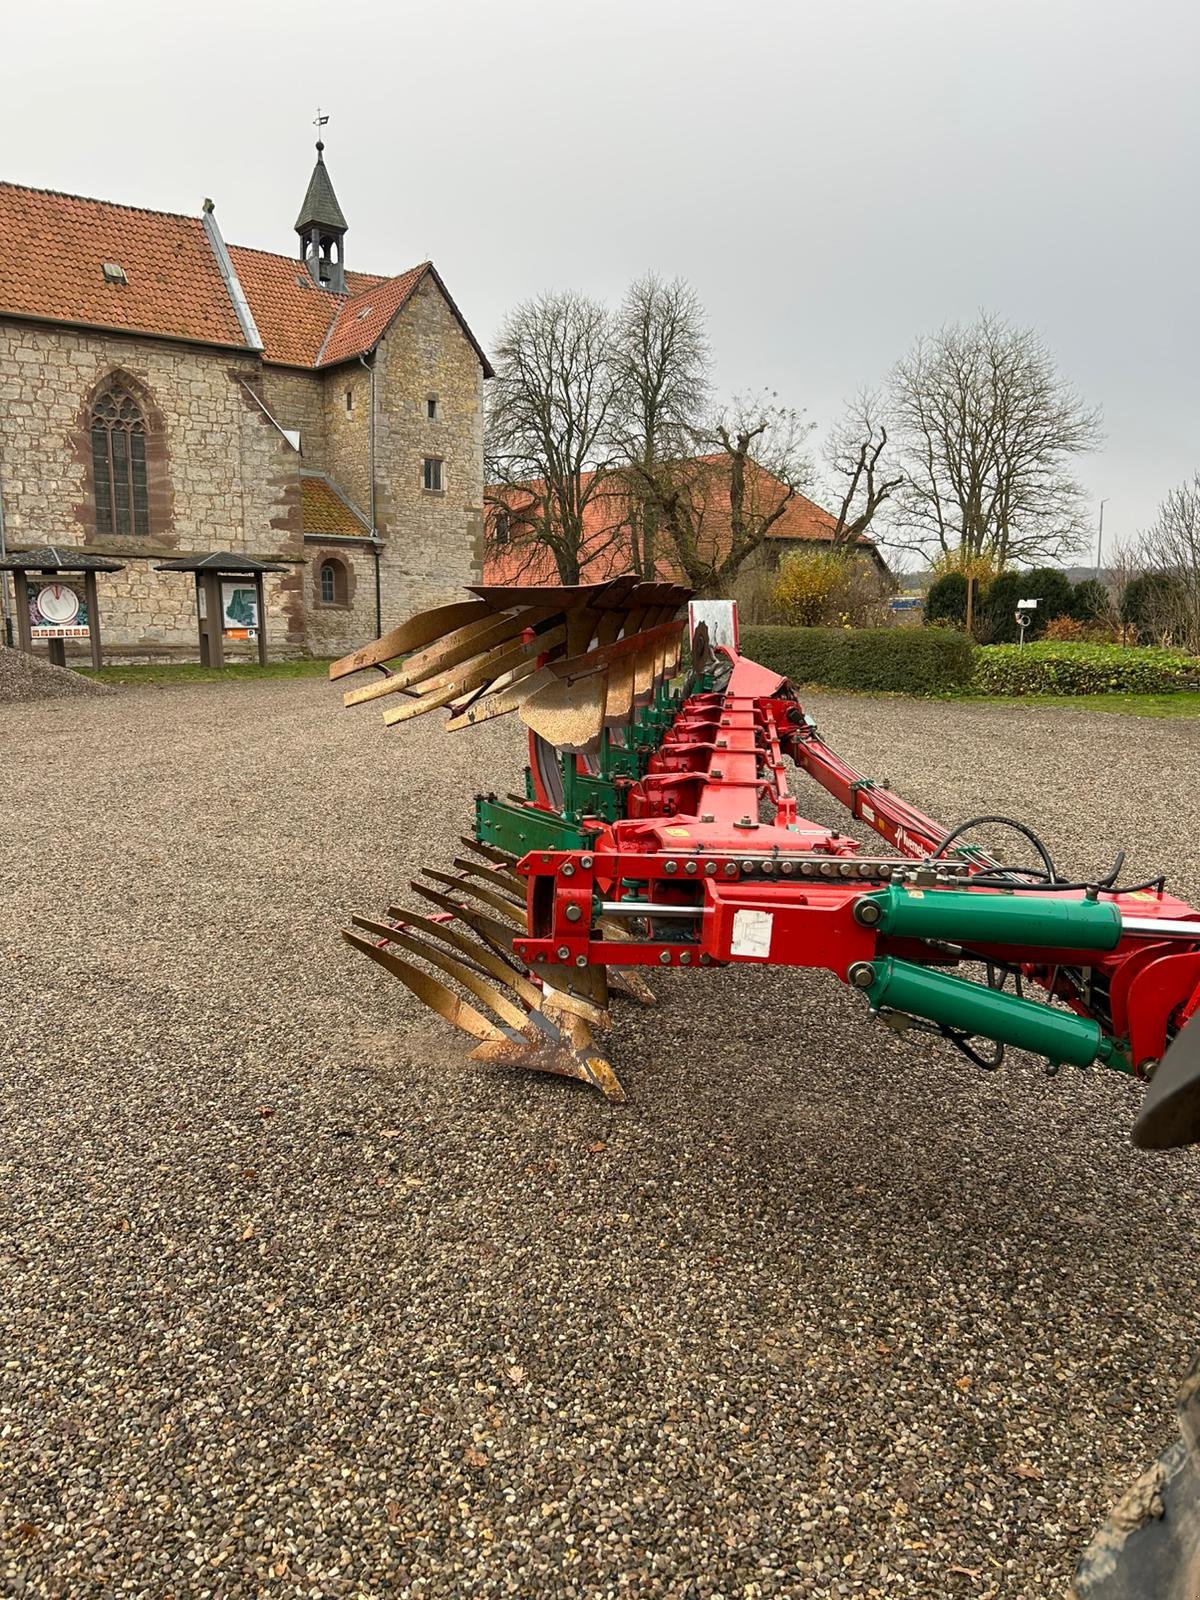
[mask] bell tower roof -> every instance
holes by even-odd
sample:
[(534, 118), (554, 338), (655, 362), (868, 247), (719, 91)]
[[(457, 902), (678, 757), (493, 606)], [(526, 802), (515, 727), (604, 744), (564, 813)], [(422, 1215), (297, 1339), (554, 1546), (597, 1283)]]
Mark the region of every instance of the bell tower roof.
[(343, 242), (348, 225), (335, 195), (323, 158), (324, 144), (320, 134), (329, 117), (318, 109), (315, 124), (318, 130), (316, 146), (317, 158), (295, 226), (301, 245), (301, 258), (317, 287), (341, 294), (346, 292), (343, 257)]
[(295, 226), (297, 233), (306, 234), (316, 228), (328, 233), (344, 234), (349, 227), (336, 197), (323, 157), (324, 143), (319, 138), (316, 144), (317, 158)]

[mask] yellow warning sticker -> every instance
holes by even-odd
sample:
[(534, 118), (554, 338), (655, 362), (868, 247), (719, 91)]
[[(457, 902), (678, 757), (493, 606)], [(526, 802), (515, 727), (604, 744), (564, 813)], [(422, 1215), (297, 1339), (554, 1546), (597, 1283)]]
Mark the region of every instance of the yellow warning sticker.
[(665, 827), (663, 831), (666, 836), (677, 838), (686, 838), (690, 837), (689, 831), (686, 827), (676, 826)]

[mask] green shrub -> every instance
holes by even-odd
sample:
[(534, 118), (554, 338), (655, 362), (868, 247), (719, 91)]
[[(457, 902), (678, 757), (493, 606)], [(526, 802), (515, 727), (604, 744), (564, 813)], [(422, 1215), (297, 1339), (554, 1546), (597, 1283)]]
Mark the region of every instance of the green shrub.
[(1013, 643), (1019, 635), (1015, 619), (1017, 599), (1027, 597), (1024, 588), (1024, 575), (1013, 571), (1000, 573), (988, 586), (977, 609), (978, 636), (986, 643)]
[(1078, 622), (1085, 625), (1104, 622), (1110, 619), (1113, 610), (1111, 596), (1103, 583), (1094, 578), (1083, 580), (1073, 587), (1069, 615)]
[(765, 666), (786, 676), (794, 683), (828, 683), (829, 664), (834, 642), (844, 630), (831, 628), (774, 626), (759, 627), (744, 627), (740, 629), (740, 649), (743, 654)]
[(901, 628), (855, 629), (757, 627), (741, 629), (741, 650), (746, 656), (788, 677), (793, 684), (811, 683), (846, 689), (882, 692), (937, 693), (965, 686), (971, 679), (973, 646), (964, 633), (946, 628)]
[(951, 571), (936, 580), (929, 588), (924, 609), (925, 619), (927, 623), (943, 623), (961, 628), (965, 627), (967, 584), (966, 579), (961, 572)]
[(1017, 602), (1022, 599), (1038, 599), (1038, 606), (1030, 612), (1029, 639), (1039, 638), (1050, 621), (1061, 615), (1073, 615), (1074, 590), (1065, 575), (1056, 569), (1046, 568), (1027, 571), (1008, 570), (998, 575), (987, 587), (980, 609), (980, 634), (986, 643), (1013, 643), (1019, 639), (1020, 631), (1016, 622)]
[(1167, 572), (1149, 572), (1133, 579), (1125, 587), (1121, 605), (1121, 620), (1136, 627), (1140, 636), (1146, 638), (1169, 634), (1178, 617), (1183, 586), (1176, 576)]
[(1156, 694), (1196, 688), (1200, 683), (1200, 660), (1172, 650), (1087, 643), (1042, 642), (1023, 645), (994, 645), (977, 649), (972, 687), (977, 692), (1013, 696), (1043, 694), (1068, 695), (1115, 692)]
[(1053, 568), (1039, 568), (1023, 574), (1024, 589), (1021, 598), (1037, 598), (1039, 602), (1034, 618), (1034, 631), (1040, 634), (1051, 619), (1059, 616), (1072, 614), (1074, 588), (1067, 576), (1061, 570)]

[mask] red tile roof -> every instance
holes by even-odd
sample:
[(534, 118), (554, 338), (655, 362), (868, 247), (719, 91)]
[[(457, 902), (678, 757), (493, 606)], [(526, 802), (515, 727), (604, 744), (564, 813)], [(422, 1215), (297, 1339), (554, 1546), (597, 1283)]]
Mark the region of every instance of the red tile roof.
[[(347, 300), (317, 286), (302, 263), (297, 259), (232, 244), (227, 248), (263, 342), (263, 359), (277, 364), (313, 367), (338, 315)], [(372, 275), (346, 273), (347, 286), (351, 294), (389, 281)]]
[[(246, 341), (200, 220), (0, 183), (0, 232), (7, 268), (0, 277), (0, 313), (245, 348)], [(102, 272), (106, 261), (124, 268), (128, 283), (106, 283)]]
[[(0, 316), (12, 315), (249, 349), (201, 219), (116, 205), (108, 202), (0, 183), (0, 234), (8, 260), (20, 259), (21, 271), (0, 274)], [(262, 359), (270, 363), (308, 368), (332, 366), (371, 351), (426, 276), (432, 277), (490, 377), (492, 368), (432, 264), (427, 261), (394, 278), (347, 271), (345, 296), (316, 286), (299, 259), (234, 245), (226, 247), (262, 340)], [(106, 261), (123, 267), (128, 283), (106, 283), (102, 268)]]
[(319, 365), (332, 365), (370, 350), (382, 335), (432, 267), (426, 262), (395, 278), (378, 282), (372, 287), (341, 302), (319, 356)]
[[(485, 581), (492, 583), (558, 583), (556, 562), (546, 546), (521, 537), (519, 509), (523, 502), (520, 492), (489, 489), (488, 537), (485, 549)], [(629, 499), (618, 487), (595, 494), (585, 511), (581, 583), (601, 581), (627, 573), (632, 569)], [(838, 519), (802, 494), (795, 493), (768, 532), (768, 539), (790, 543), (831, 544)], [(695, 460), (714, 469), (703, 483), (703, 531), (718, 551), (730, 541), (727, 473), (720, 471), (724, 456), (702, 456)], [(494, 536), (497, 500), (506, 500), (513, 508), (510, 543), (498, 545)], [(667, 581), (682, 581), (683, 575), (666, 549), (657, 559), (657, 577)], [(785, 486), (752, 464), (764, 487), (763, 510), (779, 502), (768, 499), (769, 485), (776, 485), (780, 497), (786, 493)], [(873, 540), (860, 534), (855, 542), (865, 553), (878, 554)], [(523, 487), (535, 495), (541, 486), (535, 483)]]
[(334, 535), (364, 537), (368, 531), (365, 523), (324, 476), (303, 474), (300, 481), (303, 533), (309, 534)]

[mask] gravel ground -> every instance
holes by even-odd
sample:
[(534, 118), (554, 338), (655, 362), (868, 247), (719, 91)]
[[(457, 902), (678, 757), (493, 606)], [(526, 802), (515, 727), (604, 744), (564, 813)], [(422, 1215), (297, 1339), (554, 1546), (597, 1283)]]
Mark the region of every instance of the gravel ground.
[[(614, 1109), (578, 1085), (467, 1065), (457, 1038), (335, 936), (348, 911), (382, 907), (419, 861), (448, 859), (477, 785), (507, 788), (520, 763), (518, 731), (503, 724), (448, 737), (430, 721), (388, 734), (371, 714), (346, 715), (323, 682), (148, 690), (6, 710), (3, 729), (23, 760), (0, 765), (5, 870), (0, 876), (0, 1066), (6, 1121), (0, 1153), (0, 1594), (12, 1596), (726, 1596), (1037, 1596), (1061, 1594), (1078, 1553), (1115, 1494), (1174, 1437), (1172, 1393), (1200, 1345), (1194, 1262), (1200, 1167), (1194, 1155), (1136, 1155), (1127, 1143), (1137, 1092), (1113, 1074), (1044, 1073), (1020, 1055), (994, 1076), (869, 1024), (862, 1000), (817, 974), (738, 970), (657, 978), (660, 1007), (620, 1013), (611, 1049), (633, 1103)], [(1128, 841), (1131, 871), (1167, 869), (1182, 892), (1200, 892), (1191, 802), (1200, 749), (1195, 725), (1033, 710), (842, 699), (812, 705), (838, 747), (948, 822), (999, 807), (1041, 828), (1066, 865), (1094, 869)], [(806, 811), (834, 819), (806, 787)]]
[(0, 705), (20, 704), (50, 699), (103, 697), (113, 692), (108, 685), (84, 677), (72, 670), (54, 666), (42, 658), (0, 645)]

